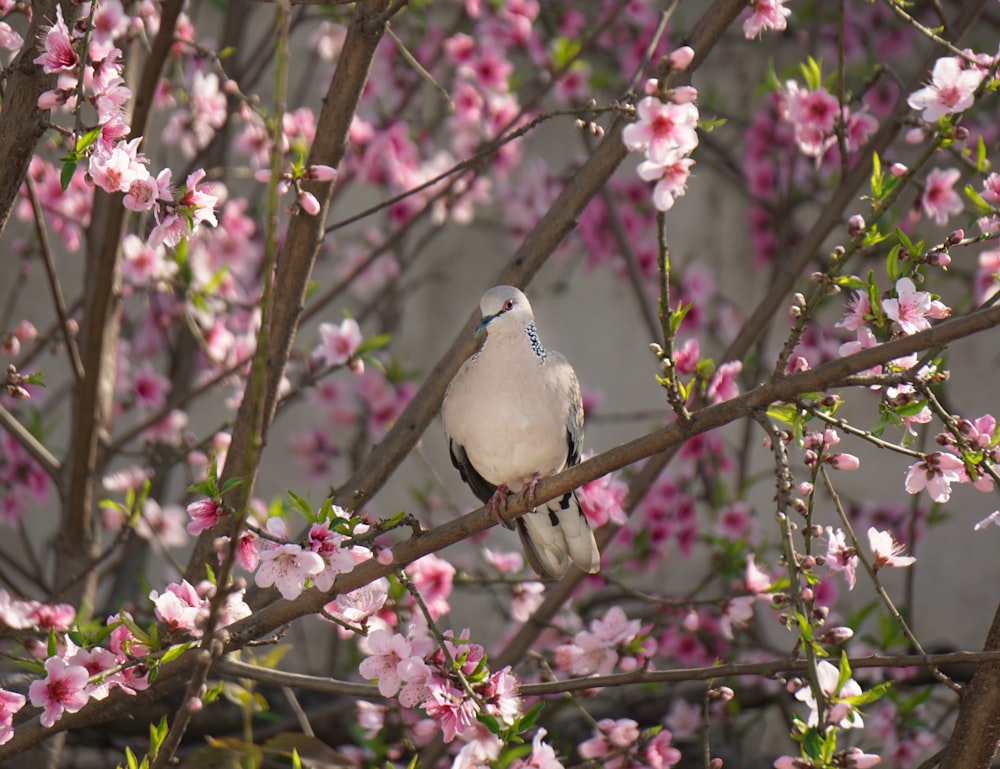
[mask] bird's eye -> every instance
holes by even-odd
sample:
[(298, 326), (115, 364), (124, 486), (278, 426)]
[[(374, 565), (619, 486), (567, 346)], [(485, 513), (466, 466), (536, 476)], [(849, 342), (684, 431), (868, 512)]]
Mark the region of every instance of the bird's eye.
[(503, 311), (507, 311), (511, 310), (514, 306), (514, 299), (507, 299), (503, 306)]

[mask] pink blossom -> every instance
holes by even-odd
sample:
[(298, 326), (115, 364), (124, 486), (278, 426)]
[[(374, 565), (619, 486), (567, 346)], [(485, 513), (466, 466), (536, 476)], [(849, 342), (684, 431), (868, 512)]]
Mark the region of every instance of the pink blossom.
[(888, 317), (899, 324), (902, 331), (906, 334), (912, 334), (930, 327), (928, 316), (931, 311), (931, 297), (929, 293), (924, 291), (917, 291), (913, 282), (910, 278), (904, 277), (896, 281), (896, 297), (882, 300), (882, 307)]
[(680, 157), (693, 151), (698, 145), (697, 127), (698, 109), (692, 104), (663, 103), (657, 97), (647, 96), (637, 103), (636, 110), (638, 119), (624, 128), (622, 138), (629, 151), (644, 151), (648, 160), (653, 164), (661, 166), (671, 165)]
[(42, 726), (49, 728), (62, 716), (63, 712), (76, 713), (89, 701), (85, 690), (89, 676), (86, 668), (78, 665), (71, 665), (58, 656), (48, 658), (45, 663), (46, 677), (32, 682), (29, 688), (29, 697), (33, 706), (44, 708), (40, 719)]
[(632, 747), (639, 739), (640, 733), (638, 725), (634, 720), (625, 718), (615, 720), (607, 718), (598, 720), (595, 731), (595, 735), (578, 746), (578, 752), (581, 757), (587, 759), (599, 759), (613, 752)]
[(368, 636), (366, 642), (369, 655), (359, 664), (359, 671), (363, 677), (370, 680), (377, 679), (380, 693), (386, 697), (392, 697), (398, 692), (404, 680), (399, 673), (400, 663), (413, 657), (420, 659), (430, 650), (429, 639), (423, 636), (418, 636), (412, 640), (398, 633), (393, 634), (386, 630), (379, 629), (371, 632)]
[(283, 544), (260, 553), (260, 562), (255, 577), (255, 584), (259, 587), (275, 586), (285, 600), (292, 600), (300, 595), (304, 588), (306, 580), (324, 571), (326, 565), (321, 556), (314, 552), (306, 550), (295, 544)]
[(804, 155), (820, 159), (836, 141), (834, 130), (837, 119), (841, 112), (838, 100), (821, 87), (808, 91), (801, 88), (796, 81), (788, 81), (785, 86), (782, 108), (782, 118), (793, 125), (795, 140), (800, 150)]
[(330, 529), (330, 520), (315, 524), (310, 527), (307, 545), (308, 549), (320, 555), (324, 563), (324, 569), (312, 577), (317, 588), (324, 592), (330, 590), (337, 575), (352, 570), (355, 564), (349, 548), (343, 547), (344, 535)]
[(338, 594), (335, 600), (329, 603), (324, 607), (328, 612), (350, 624), (361, 625), (382, 609), (388, 597), (388, 581), (383, 577), (362, 587), (346, 593)]
[(17, 692), (8, 691), (4, 689), (0, 688), (0, 745), (4, 744), (10, 740), (13, 736), (13, 716), (22, 708), (26, 702), (25, 696)]
[(451, 742), (456, 736), (461, 735), (468, 729), (476, 724), (477, 705), (473, 700), (446, 680), (434, 678), (428, 684), (429, 698), (422, 705), (427, 714), (437, 723), (441, 730), (443, 742)]
[(955, 183), (959, 180), (961, 174), (958, 168), (942, 169), (935, 168), (928, 173), (921, 198), (921, 203), (924, 213), (939, 225), (946, 226), (949, 216), (961, 213), (964, 207), (960, 196), (953, 188)]
[(432, 619), (436, 620), (450, 611), (449, 599), (452, 591), (455, 568), (448, 562), (432, 553), (422, 557), (407, 567), (406, 571), (427, 607)]
[(547, 733), (544, 728), (539, 728), (536, 732), (532, 741), (532, 750), (527, 759), (516, 758), (510, 765), (508, 769), (564, 769), (563, 765), (558, 759), (554, 750), (548, 743), (544, 742), (544, 738)]
[(162, 407), (171, 386), (170, 380), (154, 370), (152, 365), (148, 360), (143, 362), (133, 376), (131, 390), (136, 403), (139, 407), (148, 411), (157, 410)]
[(958, 57), (942, 57), (937, 60), (932, 71), (931, 83), (910, 95), (907, 102), (911, 108), (923, 111), (922, 117), (925, 121), (933, 123), (942, 115), (962, 112), (972, 106), (975, 92), (984, 78), (984, 72), (972, 67), (962, 68), (963, 61)]
[(189, 504), (186, 509), (192, 520), (187, 526), (188, 533), (195, 536), (206, 530), (214, 527), (225, 514), (224, 508), (212, 499), (201, 499)]
[[(832, 705), (826, 715), (828, 723), (834, 723), (844, 729), (864, 727), (863, 720), (859, 712), (843, 700), (861, 695), (862, 691), (860, 685), (851, 677), (838, 689), (839, 671), (837, 667), (825, 660), (817, 662), (816, 675), (820, 689), (827, 701), (827, 706)], [(811, 710), (807, 721), (810, 726), (819, 726), (819, 708), (810, 686), (805, 685), (794, 694), (796, 699), (807, 704)]]
[(904, 551), (904, 546), (895, 542), (891, 533), (887, 531), (880, 531), (874, 527), (869, 527), (868, 532), (869, 545), (874, 557), (872, 565), (875, 570), (886, 566), (895, 567), (907, 567), (916, 561), (915, 557), (902, 555)]
[(711, 378), (707, 387), (706, 396), (714, 403), (718, 403), (735, 398), (739, 395), (739, 384), (736, 378), (742, 370), (742, 361), (737, 360), (721, 364)]
[(869, 769), (881, 763), (882, 759), (878, 754), (872, 754), (863, 752), (860, 748), (852, 747), (844, 752), (844, 759), (846, 763), (846, 769)]
[(653, 203), (657, 210), (665, 212), (671, 209), (677, 199), (685, 194), (690, 171), (695, 161), (690, 158), (680, 158), (668, 164), (659, 164), (652, 161), (643, 161), (637, 168), (637, 173), (643, 180), (656, 182), (653, 192)]
[(141, 137), (128, 141), (120, 141), (107, 151), (98, 144), (89, 161), (88, 171), (95, 184), (108, 192), (128, 192), (132, 184), (139, 179), (148, 177), (148, 171), (144, 165), (145, 160), (137, 151)]
[(835, 324), (836, 327), (843, 328), (853, 331), (863, 326), (873, 318), (872, 312), (867, 292), (863, 291), (855, 291), (852, 295), (847, 304), (848, 310), (843, 319)]
[(149, 597), (154, 605), (154, 613), (169, 632), (186, 631), (195, 637), (200, 637), (204, 631), (200, 626), (208, 615), (208, 603), (187, 580), (182, 580), (181, 583), (168, 584), (162, 595), (155, 590), (150, 592)]
[(675, 737), (681, 738), (693, 735), (700, 729), (702, 720), (702, 711), (700, 707), (682, 698), (678, 697), (671, 706), (670, 711), (664, 720), (666, 725)]
[(787, 27), (787, 18), (792, 12), (783, 6), (786, 0), (750, 0), (750, 15), (745, 18), (743, 24), (743, 32), (746, 39), (752, 39), (758, 37), (765, 30), (784, 31)]
[(826, 564), (829, 569), (836, 572), (840, 571), (844, 572), (844, 576), (850, 590), (854, 588), (856, 581), (856, 571), (859, 561), (856, 550), (848, 546), (844, 532), (839, 529), (834, 530), (829, 525), (826, 529), (827, 535), (827, 541)]
[(916, 494), (925, 489), (930, 497), (936, 502), (945, 503), (950, 499), (951, 483), (963, 481), (961, 473), (964, 469), (964, 465), (961, 459), (952, 454), (939, 452), (924, 455), (923, 459), (910, 466), (908, 470), (905, 482), (906, 491), (911, 494)]
[(753, 605), (755, 601), (755, 596), (737, 596), (728, 599), (724, 604), (723, 613), (720, 624), (722, 635), (729, 640), (734, 640), (733, 628), (745, 628), (753, 616)]
[(319, 324), (320, 343), (313, 351), (313, 356), (322, 359), (326, 366), (337, 366), (345, 364), (355, 354), (363, 339), (361, 331), (357, 321), (352, 318), (346, 318), (338, 325), (331, 323), (323, 323)]
[(762, 570), (756, 565), (753, 553), (749, 553), (746, 557), (744, 580), (747, 590), (751, 592), (754, 596), (761, 598), (767, 598), (766, 594), (769, 590), (773, 580)]
[(627, 484), (616, 478), (612, 474), (608, 474), (585, 484), (577, 490), (577, 496), (581, 509), (592, 526), (599, 527), (610, 521), (619, 526), (625, 525), (627, 521), (622, 505), (628, 490)]
[(78, 65), (79, 57), (62, 14), (61, 5), (56, 5), (56, 22), (45, 29), (43, 44), (44, 52), (34, 59), (34, 63), (42, 66), (45, 73), (49, 74), (74, 70)]

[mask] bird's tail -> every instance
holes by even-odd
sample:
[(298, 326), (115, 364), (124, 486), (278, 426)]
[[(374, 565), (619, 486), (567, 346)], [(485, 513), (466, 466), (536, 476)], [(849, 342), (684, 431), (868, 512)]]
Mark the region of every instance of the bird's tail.
[(517, 519), (517, 527), (529, 565), (543, 580), (555, 580), (564, 576), (571, 562), (585, 572), (593, 574), (600, 570), (600, 555), (594, 536), (574, 494), (570, 493), (560, 498), (554, 499)]

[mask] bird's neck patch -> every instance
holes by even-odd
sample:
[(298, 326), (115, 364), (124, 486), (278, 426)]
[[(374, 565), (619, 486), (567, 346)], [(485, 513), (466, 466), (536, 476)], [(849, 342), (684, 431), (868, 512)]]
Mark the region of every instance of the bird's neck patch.
[(547, 354), (541, 342), (536, 329), (535, 324), (532, 322), (525, 326), (524, 332), (527, 336), (533, 351), (542, 363), (546, 361)]

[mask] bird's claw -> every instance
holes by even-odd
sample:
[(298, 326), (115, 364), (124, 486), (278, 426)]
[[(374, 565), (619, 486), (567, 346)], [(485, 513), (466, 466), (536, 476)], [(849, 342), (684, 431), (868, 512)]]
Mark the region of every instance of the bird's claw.
[(506, 484), (500, 484), (496, 489), (493, 495), (487, 503), (486, 508), (495, 522), (506, 526), (510, 526), (504, 515), (507, 509), (507, 498), (509, 493), (509, 489)]

